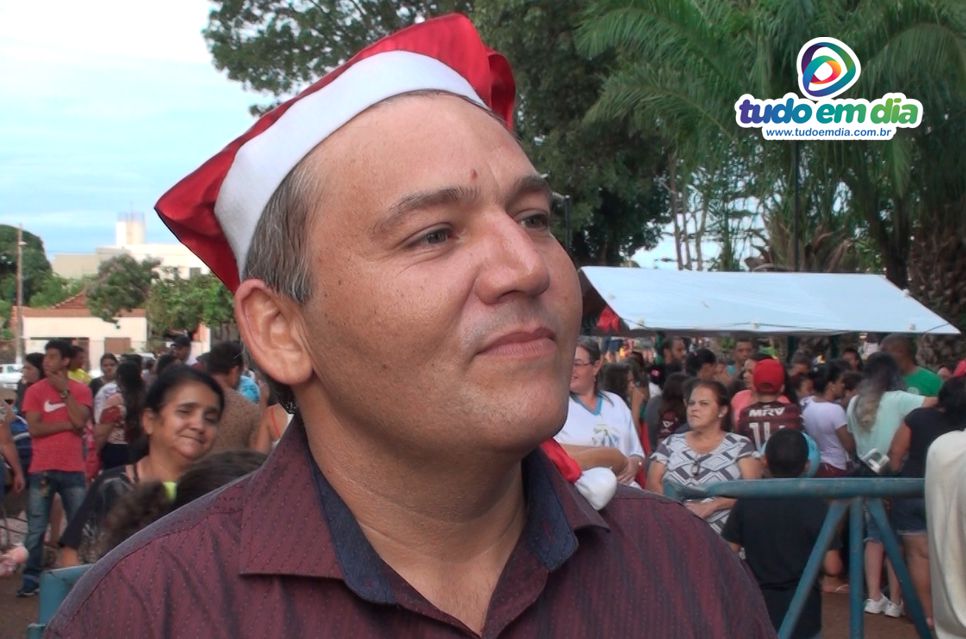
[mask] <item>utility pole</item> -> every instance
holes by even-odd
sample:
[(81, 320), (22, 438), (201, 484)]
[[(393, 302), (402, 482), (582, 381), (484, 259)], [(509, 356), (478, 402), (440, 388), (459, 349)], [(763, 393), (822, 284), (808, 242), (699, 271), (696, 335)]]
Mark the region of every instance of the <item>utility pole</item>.
[(15, 361), (17, 365), (21, 365), (23, 361), (24, 350), (23, 337), (23, 277), (22, 273), (23, 233), (22, 224), (18, 226), (17, 241), (16, 299), (17, 311), (17, 318), (15, 324), (16, 346), (16, 354)]

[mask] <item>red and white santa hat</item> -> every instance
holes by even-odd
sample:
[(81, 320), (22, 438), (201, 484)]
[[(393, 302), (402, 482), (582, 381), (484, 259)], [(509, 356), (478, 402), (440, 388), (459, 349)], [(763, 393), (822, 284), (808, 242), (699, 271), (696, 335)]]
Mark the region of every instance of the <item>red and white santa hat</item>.
[(372, 44), (296, 96), (264, 115), (247, 131), (164, 194), (155, 207), (162, 220), (188, 249), (200, 257), (232, 292), (237, 288), (255, 228), (267, 202), (292, 168), (326, 138), (364, 110), (392, 96), (423, 90), (437, 90), (461, 96), (489, 109), (511, 127), (515, 87), (510, 66), (503, 56), (485, 46), (471, 22), (464, 15), (452, 14), (413, 25)]

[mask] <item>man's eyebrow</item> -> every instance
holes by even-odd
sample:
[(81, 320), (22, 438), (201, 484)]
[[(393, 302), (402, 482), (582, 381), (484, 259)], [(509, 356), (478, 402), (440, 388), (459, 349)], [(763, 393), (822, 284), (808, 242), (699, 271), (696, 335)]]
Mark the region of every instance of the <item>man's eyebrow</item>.
[(522, 177), (518, 179), (510, 190), (506, 202), (508, 206), (518, 199), (527, 195), (536, 194), (544, 195), (551, 202), (553, 193), (547, 180), (542, 176), (535, 174), (530, 174)]
[[(373, 225), (370, 229), (370, 233), (374, 238), (388, 234), (404, 222), (408, 214), (415, 211), (450, 204), (465, 204), (474, 202), (481, 196), (477, 187), (451, 186), (429, 191), (417, 192), (405, 195), (389, 207), (386, 217)], [(552, 197), (552, 191), (546, 179), (535, 173), (518, 178), (508, 192), (506, 203), (508, 207), (515, 201), (527, 195), (536, 194), (544, 195), (549, 201)]]
[(373, 225), (370, 230), (370, 235), (379, 236), (389, 233), (396, 227), (403, 223), (408, 214), (414, 211), (449, 204), (467, 203), (475, 201), (480, 195), (479, 189), (474, 187), (456, 186), (452, 186), (430, 191), (417, 192), (405, 195), (389, 207), (386, 217)]

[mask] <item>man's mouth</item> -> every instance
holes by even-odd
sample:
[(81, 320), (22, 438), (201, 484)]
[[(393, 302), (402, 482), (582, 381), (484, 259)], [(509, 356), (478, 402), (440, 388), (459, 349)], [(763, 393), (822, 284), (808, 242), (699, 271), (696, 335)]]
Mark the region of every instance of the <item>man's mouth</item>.
[(556, 353), (555, 333), (546, 326), (531, 326), (529, 327), (519, 327), (506, 332), (488, 341), (480, 352), (487, 355), (518, 357), (538, 357)]

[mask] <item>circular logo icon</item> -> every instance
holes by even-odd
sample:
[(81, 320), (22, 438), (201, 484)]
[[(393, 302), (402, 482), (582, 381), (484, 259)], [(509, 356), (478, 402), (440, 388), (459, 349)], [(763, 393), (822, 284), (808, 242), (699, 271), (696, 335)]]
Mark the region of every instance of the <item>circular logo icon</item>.
[(808, 41), (800, 50), (797, 63), (799, 86), (803, 96), (815, 99), (830, 99), (844, 92), (856, 82), (861, 72), (861, 66), (858, 58), (850, 47), (839, 40), (829, 37), (819, 37)]

